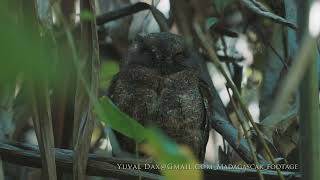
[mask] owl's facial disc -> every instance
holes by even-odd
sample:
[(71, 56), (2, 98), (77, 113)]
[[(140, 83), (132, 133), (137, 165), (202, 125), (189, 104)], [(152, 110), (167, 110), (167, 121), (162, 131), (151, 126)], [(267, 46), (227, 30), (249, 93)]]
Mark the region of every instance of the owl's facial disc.
[(143, 66), (157, 70), (160, 74), (164, 75), (168, 75), (179, 72), (189, 67), (185, 65), (187, 60), (188, 61), (190, 57), (188, 56), (187, 52), (185, 52), (181, 50), (177, 51), (177, 49), (172, 50), (167, 48), (154, 46), (148, 47), (144, 46), (143, 51), (141, 52), (145, 52), (142, 54), (148, 55), (148, 58), (149, 62), (147, 65), (143, 65)]
[(127, 65), (137, 65), (153, 69), (164, 75), (169, 75), (183, 70), (190, 67), (190, 60), (192, 59), (189, 54), (188, 49), (182, 37), (180, 36), (169, 33), (153, 33), (143, 36), (139, 35), (136, 39), (133, 45), (129, 51), (128, 57), (126, 61)]

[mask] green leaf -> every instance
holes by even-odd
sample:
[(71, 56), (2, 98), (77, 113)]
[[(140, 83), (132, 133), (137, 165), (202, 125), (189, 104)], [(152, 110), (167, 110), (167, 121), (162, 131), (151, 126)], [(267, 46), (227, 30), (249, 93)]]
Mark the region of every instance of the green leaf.
[(37, 27), (32, 27), (32, 23), (30, 23), (27, 17), (24, 24), (17, 24), (12, 16), (10, 16), (10, 13), (4, 10), (0, 10), (0, 21), (3, 25), (0, 29), (0, 37), (1, 41), (0, 44), (0, 83), (8, 82), (12, 82), (16, 80), (18, 74), (22, 74), (25, 79), (32, 77), (36, 79), (44, 77), (44, 75), (48, 75), (50, 67), (52, 66), (52, 61), (50, 56), (48, 56), (48, 49), (46, 49), (44, 45), (46, 42), (42, 39), (37, 31)]
[(115, 61), (107, 60), (106, 62), (101, 65), (100, 76), (100, 88), (103, 89), (107, 89), (111, 81), (113, 76), (119, 71), (119, 65)]
[(106, 122), (113, 129), (133, 139), (140, 144), (144, 139), (148, 143), (143, 146), (143, 150), (154, 158), (158, 164), (167, 168), (161, 169), (162, 173), (167, 177), (165, 178), (171, 180), (182, 179), (187, 179), (198, 180), (202, 179), (202, 172), (197, 165), (199, 164), (196, 159), (188, 148), (182, 146), (178, 146), (175, 142), (165, 135), (158, 129), (154, 128), (145, 128), (135, 120), (119, 110), (111, 101), (108, 97), (102, 97), (99, 102), (95, 107), (95, 111), (101, 121)]
[(142, 142), (145, 138), (145, 128), (135, 120), (129, 116), (118, 109), (112, 102), (108, 97), (103, 97), (100, 99), (100, 103), (96, 104), (95, 109), (95, 111), (98, 116), (100, 120), (108, 124), (113, 129), (133, 139), (138, 143)]

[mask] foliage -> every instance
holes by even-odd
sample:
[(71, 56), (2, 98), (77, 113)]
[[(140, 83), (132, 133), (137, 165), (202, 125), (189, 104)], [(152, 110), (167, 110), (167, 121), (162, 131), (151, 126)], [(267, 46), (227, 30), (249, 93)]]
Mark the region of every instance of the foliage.
[(83, 10), (80, 14), (80, 19), (83, 21), (90, 21), (94, 20), (95, 17), (93, 13), (88, 10)]
[(100, 73), (100, 88), (104, 90), (108, 88), (108, 87), (111, 82), (112, 78), (119, 70), (119, 65), (114, 61), (110, 60), (106, 60), (106, 62), (101, 64)]
[(139, 143), (143, 141), (145, 138), (145, 130), (143, 126), (139, 124), (133, 119), (129, 116), (122, 112), (112, 103), (110, 99), (106, 97), (102, 97), (99, 104), (96, 105), (96, 112), (100, 119), (101, 120), (107, 123), (107, 125), (125, 135), (133, 139)]
[(13, 18), (7, 16), (2, 12), (0, 15), (0, 20), (2, 24), (0, 31), (0, 37), (1, 41), (0, 48), (0, 65), (1, 69), (0, 74), (0, 82), (7, 81), (11, 82), (18, 77), (16, 76), (22, 73), (25, 77), (29, 77), (38, 78), (42, 76), (40, 75), (48, 74), (50, 68), (49, 64), (50, 60), (48, 56), (47, 49), (44, 48), (45, 42), (28, 26), (23, 26), (19, 24), (14, 23)]

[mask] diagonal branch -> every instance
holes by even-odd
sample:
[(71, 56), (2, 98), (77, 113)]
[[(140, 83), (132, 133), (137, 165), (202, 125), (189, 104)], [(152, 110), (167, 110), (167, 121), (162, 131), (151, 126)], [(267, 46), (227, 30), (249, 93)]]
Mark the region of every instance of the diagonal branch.
[(97, 17), (96, 19), (97, 25), (102, 25), (108, 22), (127, 16), (131, 15), (144, 10), (148, 10), (149, 9), (152, 13), (159, 26), (162, 32), (163, 31), (169, 31), (169, 27), (166, 19), (164, 15), (158, 9), (153, 6), (146, 3), (140, 2), (137, 3), (114, 11), (108, 12), (104, 14)]

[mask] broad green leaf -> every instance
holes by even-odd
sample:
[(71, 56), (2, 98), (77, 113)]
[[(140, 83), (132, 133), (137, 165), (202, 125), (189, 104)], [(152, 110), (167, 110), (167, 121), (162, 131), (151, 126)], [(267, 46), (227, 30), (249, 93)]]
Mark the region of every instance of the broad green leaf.
[(133, 139), (140, 144), (144, 139), (148, 143), (143, 146), (144, 151), (155, 159), (158, 164), (166, 168), (162, 169), (162, 173), (170, 180), (182, 179), (186, 180), (189, 179), (195, 180), (202, 179), (202, 172), (199, 168), (199, 164), (189, 149), (185, 147), (179, 146), (173, 141), (162, 133), (160, 130), (153, 128), (145, 128), (141, 125), (135, 120), (119, 110), (111, 101), (108, 97), (102, 97), (99, 102), (95, 107), (96, 114), (97, 114), (101, 121), (106, 122), (113, 129)]
[(100, 99), (100, 103), (96, 104), (95, 109), (95, 111), (98, 116), (100, 120), (108, 124), (113, 129), (133, 139), (137, 142), (142, 142), (145, 138), (145, 128), (135, 120), (129, 116), (118, 109), (112, 102), (108, 97), (103, 97)]

